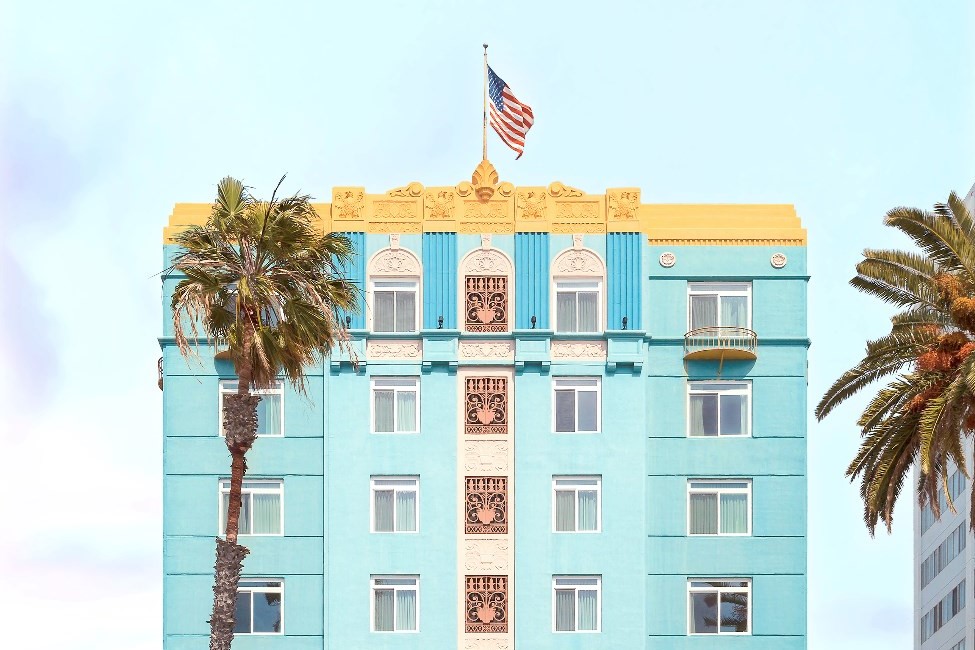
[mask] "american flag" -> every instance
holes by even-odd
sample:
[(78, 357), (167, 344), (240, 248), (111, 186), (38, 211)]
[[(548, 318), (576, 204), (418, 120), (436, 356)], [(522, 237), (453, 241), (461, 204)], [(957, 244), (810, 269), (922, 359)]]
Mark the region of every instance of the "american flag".
[(488, 65), (488, 92), (490, 99), (490, 125), (504, 142), (519, 155), (515, 158), (521, 158), (525, 142), (525, 136), (533, 124), (534, 119), (532, 109), (526, 104), (522, 103), (516, 98), (508, 85)]

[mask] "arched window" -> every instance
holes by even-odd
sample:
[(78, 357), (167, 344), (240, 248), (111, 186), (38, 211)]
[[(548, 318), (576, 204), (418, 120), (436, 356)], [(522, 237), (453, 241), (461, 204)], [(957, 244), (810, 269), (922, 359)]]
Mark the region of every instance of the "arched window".
[(554, 328), (556, 332), (567, 333), (594, 333), (603, 331), (605, 320), (605, 266), (598, 254), (591, 250), (582, 247), (579, 241), (576, 246), (560, 253), (552, 263), (552, 277), (554, 285), (552, 308)]
[(514, 321), (512, 293), (514, 275), (512, 261), (500, 250), (492, 248), (481, 248), (471, 252), (460, 262), (460, 273), (462, 302), (460, 318), (465, 332), (506, 332), (510, 330)]
[(372, 257), (368, 265), (369, 289), (369, 312), (367, 326), (374, 332), (417, 332), (419, 328), (419, 306), (421, 302), (421, 261), (412, 251), (396, 246), (381, 250)]

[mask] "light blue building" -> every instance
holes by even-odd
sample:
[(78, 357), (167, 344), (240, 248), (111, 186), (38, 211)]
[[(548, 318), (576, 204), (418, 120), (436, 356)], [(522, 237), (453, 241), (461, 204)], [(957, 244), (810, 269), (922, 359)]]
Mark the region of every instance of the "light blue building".
[[(806, 235), (791, 205), (644, 205), (636, 187), (592, 195), (562, 184), (522, 188), (499, 182), (486, 160), (472, 183), (433, 188), (414, 183), (377, 195), (355, 187), (334, 188), (332, 202), (318, 206), (324, 229), (348, 233), (361, 254), (347, 274), (364, 288), (368, 309), (349, 320), (354, 354), (337, 355), (309, 371), (308, 397), (284, 386), (263, 396), (260, 436), (248, 458), (241, 543), (250, 548), (241, 585), (235, 648), (330, 649), (410, 648), (519, 649), (717, 648), (795, 650), (806, 647)], [(199, 362), (183, 361), (164, 317), (161, 377), (164, 388), (164, 647), (169, 650), (206, 648), (212, 592), (213, 539), (221, 530), (222, 491), (229, 472), (228, 455), (220, 437), (220, 395), (234, 379), (231, 365), (201, 346)], [(209, 205), (177, 204), (163, 238), (207, 217)], [(178, 276), (165, 279), (163, 305), (167, 307)]]

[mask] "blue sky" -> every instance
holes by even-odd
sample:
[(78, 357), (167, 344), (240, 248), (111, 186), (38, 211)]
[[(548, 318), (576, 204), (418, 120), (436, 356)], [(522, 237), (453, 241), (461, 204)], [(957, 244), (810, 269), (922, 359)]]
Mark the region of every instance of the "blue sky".
[[(970, 38), (975, 12), (971, 2), (842, 1), (524, 2), (195, 3), (0, 1), (0, 6), (0, 305), (0, 404), (7, 416), (0, 432), (0, 474), (8, 488), (0, 502), (3, 531), (0, 571), (18, 587), (0, 591), (0, 608), (25, 631), (44, 627), (47, 638), (21, 639), (20, 648), (157, 648), (161, 634), (161, 398), (154, 379), (162, 314), (159, 285), (161, 229), (176, 201), (210, 201), (218, 178), (231, 173), (267, 194), (283, 172), (288, 186), (326, 200), (333, 185), (363, 185), (375, 193), (413, 181), (446, 186), (467, 178), (480, 156), (481, 42), (489, 42), (492, 66), (536, 112), (525, 155), (517, 162), (492, 134), (488, 152), (504, 181), (539, 186), (557, 179), (595, 193), (609, 187), (640, 186), (646, 202), (794, 203), (810, 234), (810, 405), (862, 352), (864, 339), (884, 333), (889, 310), (862, 297), (846, 284), (863, 248), (905, 245), (880, 224), (885, 211), (900, 204), (928, 207), (954, 190), (964, 194), (975, 181), (975, 51)], [(867, 537), (856, 490), (842, 475), (859, 441), (854, 424), (861, 398), (809, 428), (809, 627), (811, 648), (912, 648), (911, 509), (906, 499), (898, 509), (893, 536)]]

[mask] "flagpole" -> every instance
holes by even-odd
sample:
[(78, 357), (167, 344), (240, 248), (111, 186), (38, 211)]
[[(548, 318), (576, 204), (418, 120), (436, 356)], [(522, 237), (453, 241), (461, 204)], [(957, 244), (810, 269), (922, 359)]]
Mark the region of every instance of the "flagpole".
[(483, 99), (482, 128), (482, 160), (487, 160), (487, 98), (488, 74), (487, 53), (488, 43), (483, 43), (484, 53), (484, 61), (483, 68), (484, 76)]

